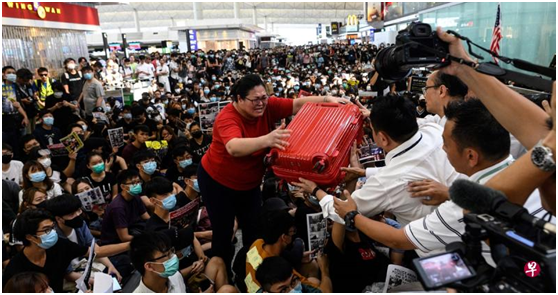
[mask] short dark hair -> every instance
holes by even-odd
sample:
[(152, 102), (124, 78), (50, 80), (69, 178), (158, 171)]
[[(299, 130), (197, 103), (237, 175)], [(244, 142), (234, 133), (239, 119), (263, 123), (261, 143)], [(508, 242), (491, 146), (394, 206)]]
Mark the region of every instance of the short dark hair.
[(173, 183), (169, 180), (164, 177), (158, 176), (159, 177), (154, 177), (150, 182), (146, 183), (145, 188), (145, 192), (146, 196), (151, 197), (156, 197), (153, 195), (163, 195), (169, 193), (173, 191)]
[(434, 79), (433, 79), (436, 85), (444, 85), (448, 89), (449, 95), (453, 97), (464, 98), (468, 92), (468, 88), (466, 84), (461, 81), (458, 77), (451, 75), (439, 72), (438, 71), (435, 75)]
[(47, 114), (51, 114), (52, 116), (52, 112), (47, 109), (42, 109), (44, 110), (40, 111), (38, 116), (40, 117), (38, 118), (42, 118)]
[(15, 68), (12, 66), (5, 66), (3, 67), (2, 68), (2, 73), (4, 73), (9, 69), (13, 69), (15, 72)]
[[(48, 278), (45, 274), (37, 272), (22, 272), (14, 275), (9, 279), (3, 289), (3, 292), (10, 293), (37, 293), (37, 290), (46, 291), (49, 287), (49, 282)], [(36, 288), (39, 287), (39, 289)]]
[(130, 259), (133, 265), (138, 272), (143, 276), (145, 273), (144, 263), (152, 261), (157, 257), (154, 257), (154, 253), (158, 251), (162, 253), (169, 251), (172, 245), (171, 241), (167, 235), (161, 232), (147, 232), (136, 236), (134, 238), (130, 243), (130, 249), (129, 253)]
[(68, 63), (73, 61), (75, 64), (75, 60), (72, 58), (66, 58), (63, 62), (64, 67), (66, 67)]
[(29, 80), (33, 79), (33, 74), (30, 70), (25, 68), (20, 68), (22, 69), (17, 70), (16, 74), (17, 78), (23, 79), (25, 80)]
[(140, 176), (137, 170), (133, 169), (128, 169), (122, 171), (118, 174), (117, 179), (118, 184), (123, 184), (128, 181), (134, 178), (139, 178)]
[[(132, 114), (134, 118), (138, 118), (138, 117), (147, 113), (145, 109), (143, 107), (139, 106), (136, 106), (132, 108)], [(145, 98), (142, 93), (142, 99)]]
[(477, 149), (487, 161), (496, 161), (508, 156), (510, 151), (510, 141), (509, 132), (501, 126), (499, 122), (495, 119), (479, 99), (469, 99), (465, 101), (454, 101), (449, 103), (445, 109), (445, 114), (446, 118), (455, 124), (451, 135), (458, 145), (461, 152), (464, 148), (471, 147)]
[(198, 166), (197, 164), (193, 164), (188, 166), (187, 166), (182, 174), (185, 178), (190, 178), (195, 175), (197, 175)]
[(83, 126), (81, 124), (75, 123), (73, 123), (69, 125), (68, 128), (67, 134), (70, 134), (72, 129), (76, 127), (78, 127), (82, 129), (83, 131)]
[(27, 235), (35, 236), (39, 227), (40, 223), (45, 220), (50, 220), (54, 221), (54, 219), (50, 212), (43, 209), (28, 209), (22, 213), (18, 216), (15, 222), (14, 231), (14, 235), (16, 239), (22, 242), (24, 246), (29, 246), (31, 242), (26, 239)]
[(138, 134), (141, 130), (141, 132), (150, 133), (150, 130), (148, 126), (146, 125), (136, 125), (133, 130), (134, 134)]
[(195, 121), (191, 123), (189, 127), (190, 132), (194, 126), (197, 126), (201, 128), (199, 123)]
[(7, 150), (13, 152), (13, 148), (8, 144), (4, 143), (2, 143), (2, 150)]
[(176, 146), (172, 152), (172, 158), (175, 159), (184, 155), (185, 153), (192, 154), (189, 148), (184, 144), (179, 144), (181, 145)]
[(81, 63), (82, 61), (86, 61), (88, 60), (84, 57), (79, 57), (78, 59), (78, 63)]
[(37, 73), (47, 72), (48, 74), (48, 69), (44, 67), (40, 67), (39, 69), (38, 67)]
[(46, 201), (46, 208), (52, 215), (56, 217), (61, 217), (73, 213), (81, 208), (81, 202), (78, 197), (68, 194), (63, 194), (61, 195)]
[(157, 159), (157, 157), (155, 153), (153, 151), (149, 150), (144, 150), (137, 152), (133, 157), (133, 162), (134, 166), (142, 162), (143, 161), (153, 158)]
[(245, 99), (249, 92), (251, 90), (255, 87), (260, 86), (265, 86), (259, 75), (253, 74), (248, 74), (239, 80), (232, 86), (231, 91), (231, 95), (234, 102), (238, 102), (238, 96), (243, 99)]
[(93, 68), (90, 66), (88, 65), (84, 67), (80, 70), (83, 72), (91, 72), (89, 71), (93, 72)]
[(295, 226), (294, 218), (288, 212), (281, 210), (277, 210), (265, 215), (262, 219), (264, 230), (263, 239), (266, 244), (275, 244), (283, 234), (288, 234), (291, 227)]
[(410, 100), (398, 95), (391, 95), (383, 97), (378, 97), (374, 99), (370, 117), (373, 128), (376, 133), (383, 131), (392, 139), (399, 143), (403, 143), (414, 135), (418, 130), (418, 125), (416, 119), (416, 110), (414, 105)]
[(292, 276), (293, 272), (293, 267), (287, 260), (280, 256), (267, 257), (269, 258), (264, 259), (256, 271), (256, 279), (261, 285), (264, 291), (271, 292), (271, 286), (274, 284), (286, 281)]

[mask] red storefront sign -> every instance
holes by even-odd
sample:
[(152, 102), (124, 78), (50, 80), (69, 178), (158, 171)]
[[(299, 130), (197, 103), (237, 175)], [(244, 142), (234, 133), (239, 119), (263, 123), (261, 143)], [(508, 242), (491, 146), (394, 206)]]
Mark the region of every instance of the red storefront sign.
[(7, 18), (27, 19), (29, 20), (46, 21), (79, 24), (98, 26), (100, 25), (98, 13), (96, 8), (63, 3), (64, 2), (2, 2), (2, 17)]

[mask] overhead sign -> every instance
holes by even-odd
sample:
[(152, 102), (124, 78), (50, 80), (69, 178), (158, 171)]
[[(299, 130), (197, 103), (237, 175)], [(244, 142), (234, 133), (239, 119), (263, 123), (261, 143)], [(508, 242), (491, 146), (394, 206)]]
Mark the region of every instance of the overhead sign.
[(6, 20), (5, 18), (20, 20), (22, 26), (30, 26), (23, 20), (38, 21), (38, 23), (34, 22), (33, 26), (42, 27), (61, 27), (58, 25), (54, 25), (50, 23), (44, 23), (41, 25), (42, 22), (50, 22), (96, 26), (100, 25), (97, 8), (64, 3), (65, 2), (2, 2), (2, 21), (3, 25), (17, 25), (17, 22)]
[(370, 42), (374, 42), (375, 34), (375, 29), (373, 28), (371, 28), (369, 32), (369, 37), (370, 41), (369, 39)]
[(333, 35), (338, 35), (339, 33), (339, 23), (337, 22), (332, 22), (331, 25), (331, 31)]
[(347, 21), (346, 32), (358, 32), (359, 30), (359, 20), (357, 15), (350, 15), (347, 17)]
[(134, 50), (140, 50), (141, 48), (141, 43), (139, 42), (129, 42), (129, 49)]
[(190, 41), (190, 49), (191, 51), (195, 51), (199, 49), (198, 48), (197, 34), (196, 30), (189, 30), (189, 35), (188, 37)]

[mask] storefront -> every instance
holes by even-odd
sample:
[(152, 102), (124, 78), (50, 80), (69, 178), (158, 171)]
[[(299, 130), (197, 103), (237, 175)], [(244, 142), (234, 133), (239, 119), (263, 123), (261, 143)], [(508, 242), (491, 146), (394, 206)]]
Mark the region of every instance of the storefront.
[[(179, 43), (186, 43), (186, 38), (189, 37), (191, 42), (193, 39), (196, 41), (197, 49), (203, 49), (204, 51), (225, 49), (229, 50), (242, 48), (247, 49), (257, 48), (257, 39), (255, 34), (261, 30), (261, 28), (252, 25), (240, 24), (236, 24), (232, 25), (197, 26), (179, 27), (169, 28), (178, 31)], [(185, 33), (188, 29), (188, 35)], [(194, 35), (192, 37), (192, 31)]]
[(10, 65), (17, 69), (22, 68), (27, 68), (33, 71), (39, 67), (47, 67), (53, 72), (52, 77), (61, 74), (63, 60), (70, 57), (77, 59), (81, 57), (88, 57), (88, 52), (85, 31), (100, 30), (98, 13), (96, 8), (59, 2), (2, 2), (2, 49), (3, 66)]

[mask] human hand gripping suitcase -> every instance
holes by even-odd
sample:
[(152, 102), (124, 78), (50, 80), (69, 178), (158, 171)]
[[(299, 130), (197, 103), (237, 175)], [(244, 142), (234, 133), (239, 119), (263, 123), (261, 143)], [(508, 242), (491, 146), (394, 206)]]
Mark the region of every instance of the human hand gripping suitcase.
[(275, 175), (289, 182), (299, 182), (299, 178), (304, 178), (313, 181), (323, 188), (332, 188), (338, 185), (343, 179), (346, 174), (339, 168), (348, 166), (351, 147), (355, 140), (361, 141), (363, 134), (363, 123), (364, 119), (358, 107), (354, 104), (314, 103), (306, 103), (290, 123), (288, 129), (292, 130), (291, 136), (286, 140), (289, 144), (284, 151), (275, 148), (270, 151), (266, 158), (266, 162), (270, 165)]

